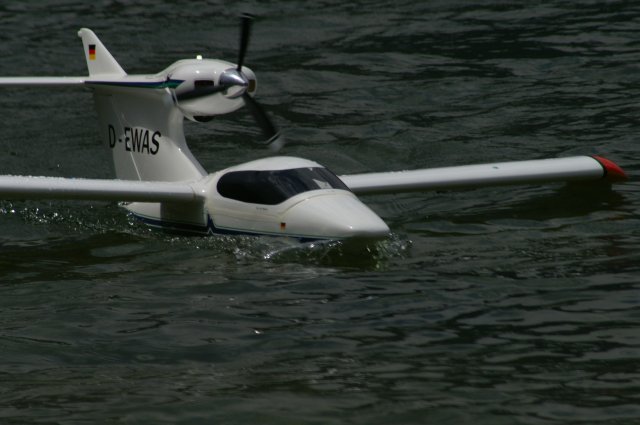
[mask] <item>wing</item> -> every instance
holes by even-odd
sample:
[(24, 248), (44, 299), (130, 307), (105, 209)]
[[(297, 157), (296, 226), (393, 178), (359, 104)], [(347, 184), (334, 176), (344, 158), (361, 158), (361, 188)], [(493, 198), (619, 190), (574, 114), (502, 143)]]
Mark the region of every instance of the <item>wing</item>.
[(614, 163), (604, 158), (596, 156), (579, 156), (564, 158), (495, 163), (393, 172), (372, 173), (340, 176), (341, 180), (356, 194), (392, 193), (414, 191), (465, 189), (496, 185), (529, 184), (552, 182), (596, 181), (605, 179), (610, 182), (628, 180), (624, 171)]
[(57, 199), (80, 200), (121, 201), (156, 202), (197, 201), (202, 199), (192, 182), (156, 182), (98, 179), (77, 179), (50, 177), (12, 176), (0, 176), (0, 199)]

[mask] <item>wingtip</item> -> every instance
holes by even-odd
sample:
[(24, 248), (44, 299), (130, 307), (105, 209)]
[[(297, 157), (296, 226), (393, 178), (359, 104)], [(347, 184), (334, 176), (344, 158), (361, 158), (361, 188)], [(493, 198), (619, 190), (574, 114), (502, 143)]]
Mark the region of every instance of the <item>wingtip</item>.
[(612, 161), (600, 156), (591, 156), (604, 168), (604, 178), (611, 182), (619, 182), (626, 181), (629, 179), (628, 177), (622, 168)]

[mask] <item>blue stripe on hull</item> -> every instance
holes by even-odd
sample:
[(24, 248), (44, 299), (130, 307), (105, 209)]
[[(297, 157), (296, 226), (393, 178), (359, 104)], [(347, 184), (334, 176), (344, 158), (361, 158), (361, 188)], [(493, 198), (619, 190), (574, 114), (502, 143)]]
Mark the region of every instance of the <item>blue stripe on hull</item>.
[(336, 239), (338, 238), (322, 238), (280, 234), (253, 232), (244, 230), (236, 229), (219, 228), (215, 226), (210, 216), (207, 216), (207, 225), (201, 225), (168, 221), (147, 217), (132, 213), (137, 219), (149, 226), (154, 228), (173, 233), (179, 233), (187, 235), (197, 235), (201, 236), (210, 235), (260, 236), (267, 236), (288, 237), (297, 239), (301, 242), (310, 242), (322, 240)]

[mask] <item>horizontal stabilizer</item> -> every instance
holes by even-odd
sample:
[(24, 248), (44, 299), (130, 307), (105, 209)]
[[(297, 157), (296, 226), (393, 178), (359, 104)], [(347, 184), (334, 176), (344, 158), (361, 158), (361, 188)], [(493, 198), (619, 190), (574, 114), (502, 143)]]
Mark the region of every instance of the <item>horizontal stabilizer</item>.
[(0, 177), (0, 199), (54, 199), (144, 202), (179, 202), (197, 201), (201, 199), (189, 182), (159, 182), (95, 179), (78, 179), (51, 177), (14, 176), (6, 175)]
[(340, 176), (341, 180), (356, 194), (395, 193), (399, 192), (441, 190), (466, 189), (489, 186), (517, 184), (532, 184), (553, 182), (593, 181), (605, 179), (611, 182), (615, 181), (626, 180), (626, 176), (622, 170), (612, 162), (600, 157), (578, 156), (565, 158), (494, 163), (426, 169), (407, 171), (374, 173)]
[(68, 86), (72, 86), (83, 85), (88, 77), (0, 77), (0, 86), (32, 86), (45, 87)]

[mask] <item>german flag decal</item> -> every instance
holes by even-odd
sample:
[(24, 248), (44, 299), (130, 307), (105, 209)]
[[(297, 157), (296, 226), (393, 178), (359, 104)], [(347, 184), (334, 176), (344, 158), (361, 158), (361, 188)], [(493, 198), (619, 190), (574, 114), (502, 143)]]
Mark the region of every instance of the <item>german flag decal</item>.
[(96, 53), (95, 44), (90, 44), (88, 47), (89, 60), (95, 60), (96, 58)]

